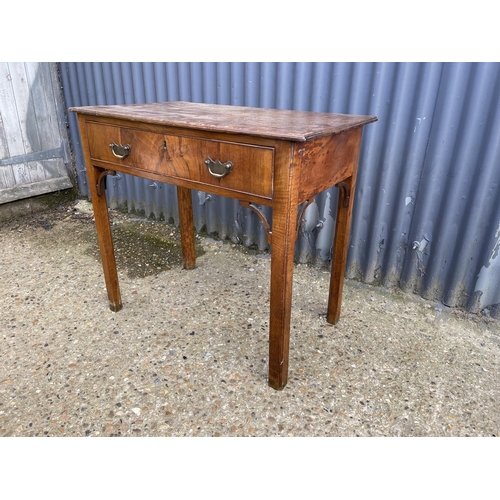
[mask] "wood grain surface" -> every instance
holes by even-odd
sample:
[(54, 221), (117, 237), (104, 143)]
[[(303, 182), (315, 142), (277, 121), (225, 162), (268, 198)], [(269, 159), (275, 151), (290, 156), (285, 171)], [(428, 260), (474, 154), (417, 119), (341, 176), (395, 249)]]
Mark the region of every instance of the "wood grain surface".
[(74, 107), (69, 110), (83, 114), (109, 118), (126, 119), (131, 121), (192, 129), (241, 134), (297, 141), (307, 141), (319, 136), (335, 134), (373, 122), (378, 119), (373, 116), (337, 114), (289, 110), (283, 110), (184, 102), (166, 102), (143, 104)]
[[(171, 183), (177, 185), (183, 263), (187, 270), (196, 266), (192, 206), (192, 188), (239, 199), (243, 205), (266, 204), (272, 206), (272, 221), (264, 220), (271, 248), (270, 314), (269, 331), (269, 385), (279, 391), (287, 385), (288, 373), (294, 258), (300, 204), (339, 182), (343, 182), (339, 198), (327, 315), (327, 321), (334, 324), (339, 320), (358, 162), (363, 125), (375, 121), (375, 117), (176, 102), (147, 104), (69, 108), (78, 113), (82, 142), (88, 174), (110, 307), (115, 311), (122, 308), (105, 196), (97, 194), (96, 183), (99, 175), (107, 169)], [(223, 163), (233, 162), (233, 169), (221, 178), (210, 173), (205, 162), (206, 158)], [(130, 153), (122, 158), (114, 156), (110, 147), (111, 142), (130, 147)]]

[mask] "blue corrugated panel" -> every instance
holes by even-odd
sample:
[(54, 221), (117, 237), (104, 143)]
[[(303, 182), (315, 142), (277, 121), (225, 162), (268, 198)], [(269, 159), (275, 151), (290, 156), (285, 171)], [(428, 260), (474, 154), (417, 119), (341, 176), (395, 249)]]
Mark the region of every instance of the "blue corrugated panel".
[[(188, 63), (60, 63), (67, 106), (133, 103), (175, 100), (290, 109), (377, 115), (380, 121), (364, 128), (347, 271), (347, 276), (367, 282), (400, 287), (452, 306), (462, 306), (474, 312), (488, 307), (493, 315), (500, 316), (500, 63)], [(267, 247), (265, 232), (257, 216), (230, 199), (194, 191), (195, 228), (263, 249)], [(306, 212), (296, 248), (296, 256), (301, 262), (325, 263), (330, 260), (336, 214), (337, 188), (332, 188), (318, 196)], [(110, 204), (177, 221), (176, 191), (172, 186), (122, 175), (109, 179)], [(75, 116), (69, 115), (70, 129), (79, 172), (78, 179), (81, 192), (88, 195)]]
[(498, 255), (500, 216), (500, 64), (469, 64), (461, 63), (444, 65), (430, 137), (423, 166), (418, 198), (411, 228), (410, 241), (423, 242), (425, 249), (413, 251), (405, 263), (402, 278), (403, 287), (417, 291), (425, 297), (439, 296), (444, 304), (465, 306), (474, 311), (500, 302), (500, 259)]

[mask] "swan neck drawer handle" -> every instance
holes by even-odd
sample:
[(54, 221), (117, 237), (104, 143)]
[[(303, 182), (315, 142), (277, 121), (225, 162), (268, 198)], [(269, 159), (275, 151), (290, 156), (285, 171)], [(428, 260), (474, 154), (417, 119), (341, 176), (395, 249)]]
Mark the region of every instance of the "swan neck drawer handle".
[(233, 169), (233, 163), (230, 161), (223, 163), (219, 160), (214, 161), (210, 158), (207, 158), (204, 163), (207, 165), (208, 170), (211, 175), (217, 178), (222, 178), (227, 175), (230, 174)]
[(124, 159), (125, 158), (129, 155), (131, 150), (131, 146), (128, 144), (124, 146), (111, 142), (109, 146), (110, 146), (111, 149), (114, 156), (120, 159)]

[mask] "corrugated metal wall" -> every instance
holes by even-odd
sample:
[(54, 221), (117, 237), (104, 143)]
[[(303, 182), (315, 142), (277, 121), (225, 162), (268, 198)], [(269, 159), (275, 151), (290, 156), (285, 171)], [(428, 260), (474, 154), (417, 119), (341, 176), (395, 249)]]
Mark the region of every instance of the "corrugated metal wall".
[[(347, 272), (347, 277), (413, 291), (427, 298), (475, 311), (487, 308), (492, 315), (500, 317), (500, 63), (61, 63), (63, 89), (67, 106), (134, 103), (174, 100), (330, 112), (377, 115), (380, 121), (365, 127), (363, 138)], [(264, 249), (267, 245), (264, 231), (256, 215), (240, 206), (236, 201), (199, 192), (195, 196), (195, 224), (197, 228)], [(176, 193), (174, 187), (121, 175), (110, 179), (107, 190), (111, 205), (177, 221)], [(337, 188), (332, 188), (317, 197), (307, 211), (296, 249), (297, 260), (319, 264), (330, 260), (336, 212)], [(75, 116), (69, 115), (69, 124), (79, 172), (78, 177), (81, 193), (88, 194)]]

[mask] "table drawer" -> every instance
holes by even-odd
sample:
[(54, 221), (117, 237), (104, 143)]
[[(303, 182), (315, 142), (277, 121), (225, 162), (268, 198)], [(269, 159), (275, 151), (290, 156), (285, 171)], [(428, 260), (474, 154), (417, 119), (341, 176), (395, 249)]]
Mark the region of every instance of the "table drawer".
[[(273, 188), (274, 148), (257, 145), (253, 145), (185, 136), (167, 135), (138, 129), (87, 122), (87, 130), (90, 152), (92, 159), (156, 173), (175, 179), (189, 180), (202, 184), (196, 188), (203, 190), (203, 184), (220, 188), (272, 198)], [(113, 142), (122, 146), (130, 145), (129, 155), (122, 159), (116, 157), (109, 145)], [(223, 164), (232, 163), (232, 169), (222, 177), (217, 168), (221, 165), (213, 165), (219, 161)], [(213, 173), (208, 170), (210, 159)]]
[[(160, 152), (163, 146), (163, 135), (152, 132), (135, 130), (133, 134), (128, 133), (130, 129), (115, 126), (92, 123), (87, 123), (87, 130), (91, 159), (130, 166), (151, 171), (156, 171), (161, 160)], [(113, 142), (124, 146), (128, 143), (131, 147), (129, 156), (122, 159), (115, 156), (110, 146)]]

